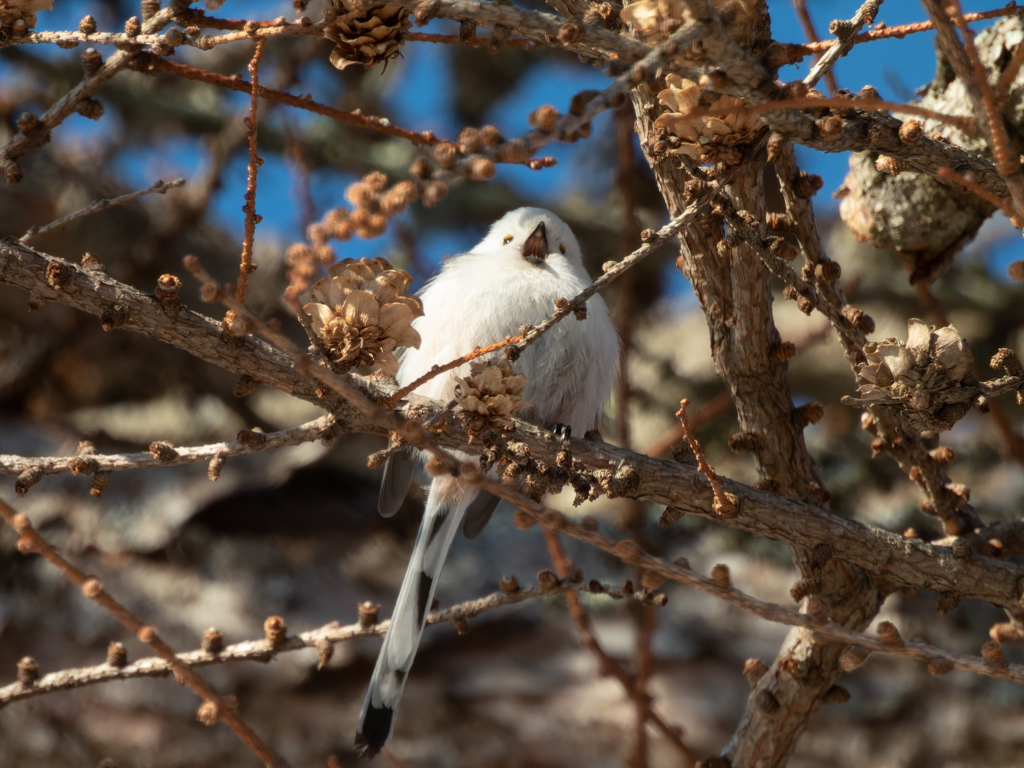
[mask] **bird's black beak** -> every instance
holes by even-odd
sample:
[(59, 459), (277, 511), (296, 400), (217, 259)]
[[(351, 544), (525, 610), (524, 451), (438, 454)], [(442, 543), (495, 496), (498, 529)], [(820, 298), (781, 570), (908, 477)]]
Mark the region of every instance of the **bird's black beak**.
[(523, 257), (532, 263), (545, 260), (549, 251), (545, 224), (541, 222), (526, 240), (523, 246)]

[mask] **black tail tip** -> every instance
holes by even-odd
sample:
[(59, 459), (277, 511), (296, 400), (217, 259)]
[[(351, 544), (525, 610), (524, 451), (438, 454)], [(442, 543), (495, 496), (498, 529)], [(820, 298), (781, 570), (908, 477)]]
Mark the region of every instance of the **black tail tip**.
[(360, 758), (371, 759), (376, 756), (390, 739), (394, 714), (394, 710), (390, 707), (377, 707), (370, 705), (365, 712), (356, 735), (354, 744)]
[(360, 758), (370, 760), (377, 756), (384, 744), (371, 743), (362, 733), (357, 733), (354, 744), (357, 753)]

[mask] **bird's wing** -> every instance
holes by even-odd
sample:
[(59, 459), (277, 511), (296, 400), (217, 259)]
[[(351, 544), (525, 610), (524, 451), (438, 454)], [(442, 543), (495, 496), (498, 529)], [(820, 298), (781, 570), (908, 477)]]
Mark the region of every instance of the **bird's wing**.
[(383, 477), (378, 502), (378, 511), (381, 516), (386, 518), (394, 515), (398, 510), (406, 498), (411, 483), (416, 461), (415, 457), (409, 450), (403, 450), (387, 458), (385, 463)]
[(384, 639), (363, 707), (355, 743), (363, 756), (372, 757), (390, 740), (399, 701), (419, 644), (440, 573), (460, 522), (476, 493), (476, 489), (466, 487), (451, 477), (434, 478), (430, 488), (423, 518), (390, 624)]

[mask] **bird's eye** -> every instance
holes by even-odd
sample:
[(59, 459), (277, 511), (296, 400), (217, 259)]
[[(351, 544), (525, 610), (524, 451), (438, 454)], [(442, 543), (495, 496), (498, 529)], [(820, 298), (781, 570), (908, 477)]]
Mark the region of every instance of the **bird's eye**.
[(564, 254), (566, 253), (566, 247), (564, 244), (560, 244), (559, 248), (561, 253)]
[(506, 235), (503, 240), (503, 244), (507, 245), (508, 244), (513, 240), (513, 236), (511, 235)]

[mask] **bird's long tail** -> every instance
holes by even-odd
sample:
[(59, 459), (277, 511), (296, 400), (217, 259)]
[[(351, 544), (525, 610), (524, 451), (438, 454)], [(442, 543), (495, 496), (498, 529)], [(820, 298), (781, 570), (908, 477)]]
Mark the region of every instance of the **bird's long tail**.
[(373, 758), (391, 738), (398, 704), (418, 647), (442, 568), (460, 522), (476, 493), (476, 488), (467, 488), (451, 477), (434, 478), (430, 488), (422, 521), (389, 627), (374, 670), (363, 707), (355, 743), (362, 756)]

